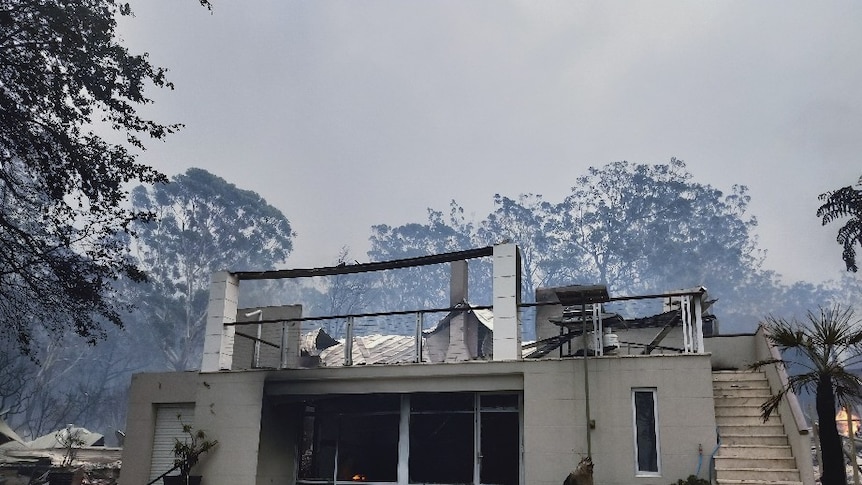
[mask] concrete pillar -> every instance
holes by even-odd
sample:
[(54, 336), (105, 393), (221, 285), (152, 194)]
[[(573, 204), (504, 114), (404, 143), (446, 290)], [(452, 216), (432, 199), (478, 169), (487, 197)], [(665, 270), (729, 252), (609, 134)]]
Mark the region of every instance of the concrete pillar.
[[(301, 351), (300, 347), (302, 328), (302, 323), (299, 321), (288, 321), (283, 324), (283, 336), (281, 362), (281, 368), (300, 368), (300, 363)], [(289, 318), (302, 318), (302, 305), (290, 305), (290, 311)]]
[(703, 305), (703, 293), (699, 294), (693, 295), (694, 303), (694, 339), (695, 347), (694, 351), (698, 353), (704, 353), (703, 318), (702, 319)]
[(468, 263), (465, 259), (460, 261), (455, 261), (450, 263), (450, 306), (454, 306), (461, 302), (468, 300)]
[[(474, 328), (471, 343), (466, 311), (453, 314), (449, 326), (449, 340), (445, 360), (447, 362), (470, 360), (476, 357), (477, 342), (476, 332)], [(466, 260), (450, 262), (450, 306), (454, 307), (459, 304), (467, 301), (468, 293), (468, 265)]]
[(521, 264), (519, 250), (515, 244), (507, 243), (494, 246), (493, 254), (493, 305), (494, 319), (493, 360), (497, 361), (506, 360), (521, 360), (521, 324), (518, 310), (521, 294)]
[(212, 277), (207, 317), (203, 356), (201, 367), (201, 372), (216, 372), (220, 370), (230, 370), (232, 362), (235, 328), (231, 326), (226, 326), (225, 323), (234, 323), (236, 319), (239, 285), (237, 277), (228, 272), (215, 272)]

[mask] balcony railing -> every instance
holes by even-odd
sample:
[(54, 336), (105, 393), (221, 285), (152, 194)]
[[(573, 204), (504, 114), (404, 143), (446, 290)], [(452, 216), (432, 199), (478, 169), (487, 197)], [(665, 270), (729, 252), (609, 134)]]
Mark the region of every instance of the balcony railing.
[[(493, 352), (493, 318), (491, 306), (470, 306), (465, 303), (454, 307), (327, 316), (313, 316), (285, 319), (268, 319), (261, 313), (259, 320), (229, 324), (236, 327), (237, 350), (234, 356), (234, 369), (369, 365), (382, 364), (430, 363), (490, 359)], [(519, 316), (524, 325), (527, 342), (522, 345), (524, 359), (617, 355), (640, 355), (703, 352), (703, 336), (715, 332), (715, 318), (705, 314), (704, 289), (695, 290), (644, 296), (613, 297), (603, 304), (594, 304), (579, 308), (564, 308), (557, 302), (524, 303), (519, 306)], [(648, 316), (624, 317), (627, 303), (654, 300), (662, 310)], [(290, 347), (296, 348), (297, 360), (290, 362)], [(260, 332), (266, 326), (274, 326), (276, 331)], [(548, 325), (553, 327), (554, 335), (548, 335)], [(290, 325), (297, 327), (290, 336)]]

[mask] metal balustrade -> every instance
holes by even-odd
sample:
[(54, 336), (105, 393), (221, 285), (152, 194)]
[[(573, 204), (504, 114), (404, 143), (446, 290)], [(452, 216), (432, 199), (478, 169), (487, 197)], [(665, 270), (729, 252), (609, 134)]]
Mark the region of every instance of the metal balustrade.
[[(441, 358), (439, 347), (436, 355), (427, 348), (432, 345), (434, 332), (445, 332), (451, 329), (437, 327), (444, 321), (451, 327), (454, 317), (493, 309), (492, 305), (470, 306), (464, 304), (454, 307), (328, 316), (312, 316), (283, 320), (272, 320), (259, 313), (256, 321), (232, 323), (237, 327), (236, 338), (252, 340), (252, 355), (248, 356), (249, 368), (268, 367), (288, 368), (286, 345), (296, 345), (300, 342), (290, 342), (286, 330), (289, 323), (295, 322), (302, 328), (297, 334), (302, 341), (303, 361), (298, 367), (316, 366), (427, 363), (450, 361), (448, 355)], [(544, 323), (536, 321), (536, 309), (545, 306), (560, 307), (559, 333), (552, 338), (528, 342), (523, 345), (525, 358), (575, 357), (585, 355), (602, 357), (608, 352), (617, 355), (648, 355), (654, 353), (703, 353), (705, 293), (702, 289), (689, 291), (654, 295), (609, 298), (608, 303), (585, 305), (585, 314), (578, 308), (562, 308), (558, 302), (525, 303), (519, 306), (520, 318), (528, 323), (527, 328)], [(646, 299), (658, 300), (665, 311), (655, 316), (622, 318), (618, 313), (607, 313), (607, 306)], [(478, 334), (474, 336), (467, 354), (453, 357), (457, 360), (487, 359), (491, 354), (482, 352)], [(260, 338), (260, 326), (281, 324), (280, 342)], [(261, 364), (261, 351), (267, 348), (277, 348), (281, 358), (277, 366)], [(308, 335), (315, 331), (315, 337), (325, 340), (321, 349)], [(489, 323), (487, 331), (493, 331), (493, 324)], [(448, 337), (442, 336), (439, 340), (446, 341)], [(242, 330), (248, 326), (252, 327), (250, 331)], [(320, 331), (330, 338), (321, 337)], [(608, 340), (615, 344), (609, 347)]]

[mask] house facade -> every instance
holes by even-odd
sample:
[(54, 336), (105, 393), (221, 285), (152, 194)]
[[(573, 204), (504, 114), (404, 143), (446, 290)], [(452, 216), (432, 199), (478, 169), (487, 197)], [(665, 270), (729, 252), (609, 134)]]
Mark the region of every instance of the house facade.
[[(303, 344), (311, 319), (303, 319), (301, 306), (237, 309), (237, 297), (242, 279), (297, 276), (289, 272), (216, 274), (213, 281), (203, 362), (201, 372), (138, 374), (133, 378), (120, 484), (145, 485), (171, 468), (173, 439), (181, 436), (181, 423), (190, 423), (220, 442), (196, 467), (205, 484), (314, 484), (321, 483), (559, 485), (583, 457), (592, 457), (596, 484), (667, 484), (691, 476), (727, 478), (753, 476), (768, 463), (751, 462), (755, 445), (735, 444), (751, 421), (750, 411), (731, 415), (717, 397), (740, 400), (716, 387), (715, 381), (734, 379), (731, 388), (755, 388), (719, 371), (741, 368), (772, 353), (762, 335), (717, 336), (703, 288), (655, 295), (665, 310), (648, 318), (627, 318), (608, 313), (604, 304), (614, 299), (597, 287), (570, 287), (540, 290), (534, 305), (537, 343), (521, 343), (521, 304), (519, 252), (515, 245), (504, 244), (475, 251), (354, 267), (350, 271), (369, 271), (422, 264), (451, 264), (452, 270), (450, 313), (430, 329), (422, 326), (423, 313), (417, 310), (412, 359), (405, 359), (404, 338), (377, 348), (393, 357), (358, 359), (370, 347), (354, 348), (353, 316), (348, 318), (346, 337), (339, 342), (342, 359), (309, 359), (316, 351)], [(769, 466), (787, 471), (785, 482), (813, 483), (807, 428), (792, 398), (771, 425), (770, 435), (781, 434), (772, 448), (786, 449), (790, 457)], [(493, 262), (493, 308), (475, 308), (466, 303), (466, 258), (489, 257)], [(768, 369), (763, 379), (771, 386), (779, 386), (783, 375), (780, 369)], [(756, 409), (758, 394), (742, 398), (745, 410)], [(303, 273), (337, 272), (345, 268), (324, 268)]]

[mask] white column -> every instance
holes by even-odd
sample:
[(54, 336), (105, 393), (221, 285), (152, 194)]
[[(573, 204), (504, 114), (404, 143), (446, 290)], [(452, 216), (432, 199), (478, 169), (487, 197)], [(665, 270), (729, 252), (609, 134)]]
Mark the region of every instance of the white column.
[(703, 299), (704, 293), (693, 295), (694, 303), (694, 314), (695, 320), (694, 327), (694, 331), (696, 347), (695, 352), (700, 353), (704, 353), (705, 351), (704, 347), (703, 324), (702, 311), (703, 313)]
[(518, 309), (521, 291), (521, 268), (519, 250), (515, 244), (507, 243), (494, 246), (493, 254), (493, 310), (494, 314), (493, 345), (493, 360), (497, 361), (506, 360), (521, 360), (521, 324)]
[(234, 323), (236, 319), (239, 284), (239, 280), (229, 272), (217, 272), (213, 274), (210, 289), (203, 357), (201, 367), (201, 372), (216, 372), (220, 370), (230, 370), (232, 363), (235, 326), (225, 326), (226, 323)]

